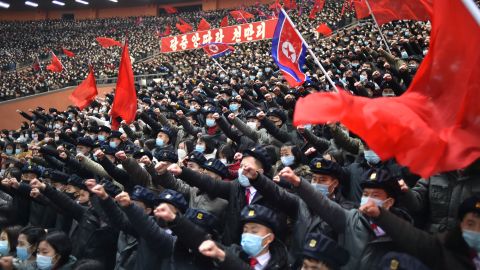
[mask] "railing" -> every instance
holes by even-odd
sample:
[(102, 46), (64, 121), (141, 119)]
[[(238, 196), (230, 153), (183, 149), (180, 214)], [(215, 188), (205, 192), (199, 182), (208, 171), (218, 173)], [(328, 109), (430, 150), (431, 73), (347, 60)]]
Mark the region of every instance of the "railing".
[[(169, 73), (156, 73), (156, 74), (136, 75), (134, 77), (134, 81), (139, 84), (142, 85), (144, 79), (146, 83), (149, 80), (158, 79), (168, 74)], [(96, 83), (99, 84), (113, 84), (117, 82), (118, 78), (119, 77), (110, 77), (106, 78), (96, 78)], [(77, 80), (75, 85), (79, 85), (83, 80)]]

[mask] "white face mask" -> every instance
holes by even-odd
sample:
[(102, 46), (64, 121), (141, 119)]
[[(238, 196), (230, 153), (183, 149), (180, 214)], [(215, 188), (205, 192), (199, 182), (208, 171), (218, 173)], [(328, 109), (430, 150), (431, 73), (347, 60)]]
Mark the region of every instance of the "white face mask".
[(251, 129), (253, 130), (257, 130), (257, 123), (255, 122), (247, 122), (247, 126)]
[(178, 160), (183, 160), (187, 155), (186, 151), (183, 149), (179, 149), (177, 150)]
[(380, 200), (375, 198), (362, 196), (360, 206), (366, 205), (365, 204), (369, 201), (375, 202), (373, 203), (378, 207), (382, 207), (385, 201)]

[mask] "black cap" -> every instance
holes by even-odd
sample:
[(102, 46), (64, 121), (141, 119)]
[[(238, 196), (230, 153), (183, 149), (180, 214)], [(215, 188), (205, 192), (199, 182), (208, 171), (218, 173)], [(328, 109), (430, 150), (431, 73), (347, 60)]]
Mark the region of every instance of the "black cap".
[(75, 174), (74, 174), (70, 176), (68, 180), (68, 184), (79, 188), (82, 189), (86, 190), (87, 189), (85, 185), (85, 180), (77, 175)]
[(249, 223), (249, 222), (254, 223), (261, 224), (271, 229), (274, 233), (278, 232), (279, 226), (279, 222), (278, 217), (275, 212), (268, 208), (264, 206), (256, 204), (252, 204), (247, 206), (242, 209), (241, 214), (241, 220), (242, 224)]
[(33, 173), (37, 175), (37, 177), (42, 175), (40, 174), (42, 174), (40, 168), (34, 165), (24, 165), (22, 169), (22, 173)]
[(185, 199), (183, 195), (183, 194), (173, 190), (167, 189), (165, 189), (158, 197), (158, 204), (162, 203), (160, 202), (165, 202), (173, 205), (182, 212), (186, 212), (185, 211), (188, 207), (187, 201)]
[(472, 213), (476, 213), (480, 215), (480, 194), (477, 193), (470, 197), (464, 200), (460, 205), (458, 209), (458, 216), (459, 220), (462, 220), (466, 214), (472, 212)]
[(200, 165), (204, 164), (207, 160), (206, 159), (202, 153), (197, 151), (192, 151), (188, 156), (188, 161), (196, 163)]
[(174, 138), (174, 134), (173, 130), (167, 127), (163, 127), (157, 132), (160, 133), (160, 132), (166, 134), (169, 138), (171, 142)]
[(153, 208), (157, 203), (159, 199), (159, 198), (155, 193), (148, 189), (144, 187), (137, 185), (135, 185), (133, 190), (131, 196), (130, 196), (132, 200), (140, 201), (144, 203), (147, 207)]
[(99, 126), (98, 127), (97, 132), (103, 132), (101, 131), (109, 133), (111, 132), (111, 129), (108, 127), (103, 125)]
[(245, 114), (245, 118), (248, 119), (254, 118), (257, 119), (257, 117), (258, 111), (256, 110), (248, 110)]
[(165, 161), (169, 162), (174, 163), (178, 162), (178, 154), (171, 150), (161, 150), (159, 151), (155, 151), (155, 158), (159, 161)]
[(110, 155), (114, 156), (116, 152), (116, 149), (113, 148), (108, 145), (105, 145), (101, 147), (101, 149), (104, 153), (106, 155)]
[(211, 232), (218, 229), (219, 222), (218, 218), (214, 215), (204, 210), (200, 209), (188, 208), (184, 216), (191, 221), (202, 228), (209, 232)]
[(116, 196), (122, 192), (121, 188), (117, 186), (112, 182), (111, 181), (104, 178), (98, 183), (103, 186), (107, 194), (111, 196), (111, 197), (115, 197)]
[(413, 270), (411, 269), (420, 270), (427, 270), (431, 269), (427, 267), (417, 258), (405, 253), (393, 252), (388, 252), (381, 258), (378, 269), (383, 270)]
[(146, 156), (150, 158), (151, 161), (153, 158), (153, 157), (152, 153), (148, 150), (142, 148), (138, 150), (133, 153), (133, 158), (138, 159), (139, 159), (146, 155)]
[(401, 192), (400, 186), (397, 179), (387, 170), (383, 169), (371, 169), (366, 172), (366, 177), (360, 185), (362, 189), (367, 188), (377, 188), (385, 190), (390, 197), (397, 197)]
[(119, 140), (122, 134), (121, 132), (117, 131), (112, 131), (109, 137), (107, 138), (109, 139), (114, 138), (118, 138)]
[(93, 148), (94, 144), (93, 140), (89, 137), (82, 137), (77, 140), (77, 146), (79, 146), (79, 145), (88, 147)]
[(334, 269), (338, 269), (347, 263), (349, 259), (349, 254), (347, 250), (340, 246), (332, 239), (320, 233), (309, 233), (305, 239), (303, 250), (303, 255), (306, 257), (317, 260), (326, 264)]
[(266, 115), (269, 116), (275, 116), (281, 119), (283, 124), (284, 123), (286, 122), (286, 116), (283, 110), (276, 108), (272, 108), (270, 109), (269, 109)]
[(205, 169), (209, 171), (213, 172), (217, 174), (223, 178), (225, 178), (227, 177), (229, 172), (228, 169), (220, 160), (212, 158), (208, 160), (201, 166)]
[(309, 166), (312, 173), (317, 174), (328, 175), (337, 178), (337, 179), (341, 177), (342, 173), (342, 171), (341, 167), (338, 163), (322, 158), (315, 158), (310, 162)]
[(51, 179), (52, 182), (64, 183), (65, 184), (67, 183), (70, 176), (67, 174), (60, 171), (55, 170), (50, 168), (46, 168), (43, 172), (42, 177), (45, 178)]
[(251, 156), (258, 160), (261, 163), (264, 170), (267, 171), (270, 169), (271, 165), (271, 160), (269, 155), (265, 147), (261, 146), (255, 146), (257, 147), (251, 149), (245, 150), (243, 151), (243, 155), (244, 157), (249, 156)]

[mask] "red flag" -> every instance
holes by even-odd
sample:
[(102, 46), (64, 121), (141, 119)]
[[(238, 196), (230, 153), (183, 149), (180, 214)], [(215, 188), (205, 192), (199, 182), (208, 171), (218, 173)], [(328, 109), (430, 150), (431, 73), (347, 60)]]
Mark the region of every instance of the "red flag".
[(117, 46), (122, 47), (122, 46), (121, 42), (115, 40), (110, 38), (102, 37), (97, 37), (96, 39), (99, 44), (104, 48), (112, 47), (113, 46)]
[(114, 99), (110, 113), (111, 117), (111, 125), (113, 130), (118, 130), (120, 123), (117, 118), (120, 117), (128, 123), (130, 123), (135, 120), (136, 113), (137, 107), (137, 98), (134, 83), (134, 79), (132, 67), (127, 42), (123, 48), (116, 87)]
[(220, 27), (227, 27), (229, 26), (228, 17), (229, 16), (225, 16), (222, 20), (220, 24)]
[(165, 29), (165, 30), (162, 35), (165, 36), (169, 36), (171, 33), (171, 27), (169, 24)]
[(324, 24), (319, 25), (316, 30), (316, 31), (325, 36), (328, 36), (332, 34), (332, 30), (327, 24), (323, 23)]
[(279, 1), (280, 0), (276, 0), (275, 3), (271, 4), (269, 7), (270, 10), (280, 10), (282, 7)]
[(177, 9), (171, 6), (165, 6), (163, 7), (168, 14), (174, 14), (178, 12)]
[(240, 20), (245, 19), (243, 20), (249, 19), (253, 19), (254, 17), (254, 15), (245, 11), (241, 10), (235, 10), (237, 11), (232, 11), (231, 10), (230, 15), (237, 20)]
[[(394, 20), (414, 20), (425, 21), (430, 18), (428, 10), (431, 9), (425, 1), (421, 0), (405, 0), (401, 1), (393, 0), (369, 0), (368, 2), (379, 25), (381, 25)], [(355, 8), (358, 20), (369, 16), (370, 14), (365, 0), (355, 1)]]
[(62, 48), (64, 54), (68, 57), (74, 57), (75, 55), (73, 52), (68, 50), (64, 48)]
[(235, 50), (235, 48), (225, 43), (209, 43), (207, 44), (203, 44), (202, 47), (205, 53), (211, 57), (215, 58), (223, 56), (226, 54)]
[(186, 22), (186, 21), (179, 17), (180, 18), (178, 18), (181, 24), (189, 25), (191, 25)]
[(331, 93), (313, 94), (298, 101), (294, 116), (294, 124), (323, 123), (330, 121), (340, 121), (353, 132), (363, 138), (372, 149), (384, 160), (394, 157), (400, 164), (409, 167), (411, 171), (425, 178), (436, 173), (464, 168), (480, 157), (480, 126), (478, 122), (480, 111), (478, 104), (480, 97), (480, 65), (480, 51), (477, 46), (480, 42), (480, 27), (464, 3), (473, 1), (435, 1), (433, 7), (432, 26), (429, 51), (407, 92), (400, 97), (371, 99), (352, 96), (343, 91), (339, 94)]
[(212, 27), (211, 26), (203, 17), (197, 27), (197, 31), (203, 31), (208, 30)]
[(69, 98), (74, 104), (82, 110), (90, 104), (94, 100), (98, 93), (94, 74), (93, 69), (89, 66), (89, 73), (87, 77), (71, 94)]
[(189, 26), (191, 25), (181, 24), (177, 23), (176, 26), (178, 30), (182, 33), (186, 33), (192, 30), (193, 29)]
[(63, 69), (63, 65), (58, 58), (52, 51), (52, 58), (50, 66), (49, 64), (46, 69), (52, 72), (61, 72)]
[(262, 10), (258, 9), (256, 9), (257, 13), (260, 17), (267, 17), (267, 16)]
[(296, 0), (284, 0), (284, 5), (283, 5), (286, 10), (291, 9), (296, 9), (297, 7)]
[(321, 12), (323, 9), (325, 2), (325, 0), (315, 0), (315, 3), (309, 15), (309, 19), (315, 19), (317, 13)]

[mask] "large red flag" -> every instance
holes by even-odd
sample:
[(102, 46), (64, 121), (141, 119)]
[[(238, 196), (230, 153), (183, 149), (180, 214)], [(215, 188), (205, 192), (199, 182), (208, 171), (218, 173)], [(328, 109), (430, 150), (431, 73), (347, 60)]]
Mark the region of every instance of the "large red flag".
[(75, 55), (73, 52), (68, 50), (64, 48), (62, 48), (63, 53), (68, 57), (74, 57)]
[(192, 30), (189, 26), (189, 25), (182, 24), (176, 23), (176, 26), (178, 30), (182, 33), (186, 33)]
[(111, 117), (111, 126), (113, 130), (118, 130), (120, 123), (117, 118), (120, 117), (128, 123), (130, 123), (135, 120), (136, 113), (137, 107), (137, 98), (134, 83), (134, 78), (133, 73), (128, 47), (128, 43), (126, 42), (123, 48), (119, 70), (114, 99), (110, 113)]
[(115, 40), (110, 38), (102, 37), (97, 37), (96, 39), (99, 44), (104, 48), (112, 47), (113, 46), (117, 46), (122, 47), (122, 46), (121, 42)]
[(323, 9), (325, 2), (325, 0), (315, 0), (314, 6), (313, 7), (309, 15), (309, 19), (315, 19), (317, 13), (321, 12)]
[(220, 24), (220, 27), (227, 27), (229, 26), (228, 17), (229, 16), (225, 16), (222, 20)]
[(94, 100), (98, 93), (94, 74), (93, 69), (89, 66), (89, 73), (87, 77), (71, 94), (69, 98), (74, 104), (82, 110), (90, 104)]
[(163, 7), (168, 14), (173, 14), (177, 13), (177, 9), (171, 6), (165, 6)]
[(332, 34), (332, 30), (327, 24), (323, 23), (324, 24), (319, 25), (316, 30), (316, 31), (325, 36), (328, 36)]
[(52, 72), (61, 72), (63, 69), (63, 65), (56, 55), (55, 55), (52, 50), (52, 55), (51, 64), (50, 64), (45, 68), (48, 70)]
[[(415, 20), (424, 21), (428, 20), (430, 16), (428, 11), (431, 7), (428, 6), (424, 0), (404, 0), (400, 1), (396, 0), (369, 0), (368, 2), (379, 25), (395, 20)], [(370, 14), (365, 0), (358, 1), (355, 1), (355, 8), (358, 20), (368, 17)]]
[(197, 31), (203, 31), (208, 30), (212, 27), (211, 26), (203, 17), (197, 27)]
[(474, 5), (472, 0), (452, 0), (450, 1), (434, 1), (429, 51), (407, 92), (400, 97), (371, 99), (360, 97), (354, 97), (343, 91), (339, 94), (333, 93), (313, 94), (298, 101), (294, 116), (294, 124), (321, 123), (332, 121), (340, 121), (353, 132), (363, 138), (372, 149), (383, 159), (395, 158), (400, 164), (409, 167), (411, 171), (425, 177), (441, 172), (464, 168), (480, 157), (480, 126), (479, 122), (480, 108), (478, 104), (480, 97), (480, 65), (480, 51), (477, 46), (480, 42), (480, 27), (464, 4), (465, 1)]

